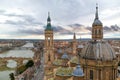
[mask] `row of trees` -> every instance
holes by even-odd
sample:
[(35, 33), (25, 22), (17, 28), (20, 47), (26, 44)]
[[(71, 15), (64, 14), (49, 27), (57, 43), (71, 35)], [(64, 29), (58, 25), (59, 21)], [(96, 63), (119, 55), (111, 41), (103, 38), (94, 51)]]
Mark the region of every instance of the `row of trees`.
[[(21, 66), (18, 68), (17, 67), (17, 72), (20, 74), (24, 72), (27, 68), (32, 67), (34, 64), (33, 60), (29, 60), (26, 64)], [(14, 73), (10, 73), (9, 76), (10, 76), (10, 80), (15, 80), (14, 75)]]

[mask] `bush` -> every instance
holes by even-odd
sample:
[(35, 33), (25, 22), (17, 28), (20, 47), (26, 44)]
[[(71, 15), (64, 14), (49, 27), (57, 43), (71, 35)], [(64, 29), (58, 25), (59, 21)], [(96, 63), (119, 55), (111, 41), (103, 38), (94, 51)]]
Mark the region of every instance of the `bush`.
[(34, 64), (33, 60), (29, 60), (26, 64), (21, 66), (17, 68), (17, 73), (19, 74), (23, 73), (26, 69), (33, 66)]
[(34, 64), (33, 60), (29, 60), (26, 64), (26, 66), (25, 64), (26, 68), (32, 67)]
[(120, 62), (119, 60), (118, 66), (120, 66)]
[(10, 80), (15, 80), (14, 75), (15, 74), (11, 73), (8, 75), (10, 76)]
[(22, 73), (27, 69), (25, 65), (23, 65), (19, 67), (18, 66), (17, 70), (20, 75)]

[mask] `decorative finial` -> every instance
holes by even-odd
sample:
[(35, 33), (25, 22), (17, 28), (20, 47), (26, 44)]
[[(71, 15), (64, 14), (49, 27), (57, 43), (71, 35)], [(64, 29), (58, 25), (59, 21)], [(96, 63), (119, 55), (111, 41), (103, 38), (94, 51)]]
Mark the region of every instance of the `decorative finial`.
[(96, 3), (96, 7), (98, 7), (98, 3)]
[(47, 21), (50, 22), (51, 21), (50, 16), (50, 12), (48, 12), (48, 17)]
[(50, 13), (48, 12), (47, 24), (46, 30), (52, 30), (51, 26), (51, 22)]
[(99, 19), (98, 14), (98, 3), (96, 3), (96, 10), (95, 19)]
[(50, 17), (50, 12), (48, 12), (48, 16)]
[(76, 39), (76, 35), (74, 31), (74, 41)]

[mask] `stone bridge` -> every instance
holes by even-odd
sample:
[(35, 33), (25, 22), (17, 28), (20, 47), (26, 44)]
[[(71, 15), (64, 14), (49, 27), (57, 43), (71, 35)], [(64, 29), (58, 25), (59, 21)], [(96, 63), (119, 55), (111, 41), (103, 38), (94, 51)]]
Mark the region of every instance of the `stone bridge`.
[(16, 47), (13, 49), (18, 50), (22, 50), (33, 49), (32, 47)]
[(13, 60), (17, 62), (17, 65), (19, 65), (23, 64), (24, 59), (25, 60), (29, 60), (33, 58), (29, 58), (17, 57), (2, 57), (4, 58), (0, 58), (0, 61), (6, 64), (8, 60)]

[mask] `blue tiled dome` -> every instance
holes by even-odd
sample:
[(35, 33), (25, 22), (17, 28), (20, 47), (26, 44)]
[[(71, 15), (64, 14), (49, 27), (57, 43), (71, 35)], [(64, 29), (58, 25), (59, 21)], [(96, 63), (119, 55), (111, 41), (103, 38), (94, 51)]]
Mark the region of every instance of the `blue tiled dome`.
[(60, 54), (62, 53), (62, 49), (60, 48), (56, 51)]
[(77, 65), (76, 69), (73, 71), (72, 75), (75, 76), (80, 77), (84, 76), (83, 70), (81, 69), (80, 65)]
[(61, 58), (64, 59), (69, 59), (68, 55), (66, 54), (68, 53), (64, 53)]

